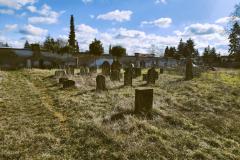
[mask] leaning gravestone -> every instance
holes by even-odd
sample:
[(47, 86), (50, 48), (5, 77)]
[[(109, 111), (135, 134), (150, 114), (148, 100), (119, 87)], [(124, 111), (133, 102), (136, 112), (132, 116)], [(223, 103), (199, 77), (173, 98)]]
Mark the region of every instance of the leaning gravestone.
[(127, 68), (124, 73), (124, 85), (127, 86), (132, 86), (132, 82), (133, 74), (132, 68)]
[(101, 67), (102, 69), (102, 74), (108, 76), (110, 75), (111, 70), (111, 66), (108, 61), (104, 61)]
[(68, 88), (76, 86), (75, 85), (75, 81), (71, 80), (66, 80), (68, 81), (64, 81), (63, 84), (63, 88)]
[(153, 106), (153, 89), (136, 89), (135, 92), (135, 113), (146, 113), (151, 111)]
[(187, 58), (186, 62), (186, 66), (185, 79), (188, 80), (192, 80), (193, 78), (193, 68), (192, 59), (191, 58)]
[(98, 91), (102, 91), (106, 90), (106, 88), (105, 77), (102, 75), (98, 75), (96, 78), (96, 90)]
[(147, 79), (147, 83), (150, 84), (155, 84), (155, 82), (158, 78), (158, 73), (153, 66), (152, 68), (148, 70)]

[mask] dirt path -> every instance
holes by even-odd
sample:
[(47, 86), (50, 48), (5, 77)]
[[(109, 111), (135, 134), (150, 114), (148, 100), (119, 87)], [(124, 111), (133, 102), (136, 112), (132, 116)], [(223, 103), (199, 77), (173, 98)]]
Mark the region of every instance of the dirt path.
[(6, 72), (0, 83), (1, 88), (0, 93), (1, 97), (0, 108), (0, 139), (1, 143), (0, 150), (0, 158), (7, 159), (21, 159), (34, 158), (30, 155), (34, 155), (37, 157), (42, 157), (54, 154), (59, 157), (59, 154), (55, 153), (60, 149), (61, 149), (59, 141), (69, 136), (68, 130), (64, 123), (66, 119), (60, 112), (55, 111), (53, 107), (54, 103), (50, 96), (47, 93), (45, 88), (41, 84), (37, 88), (34, 83), (28, 78), (24, 76), (23, 72), (16, 72), (14, 71), (10, 72)]

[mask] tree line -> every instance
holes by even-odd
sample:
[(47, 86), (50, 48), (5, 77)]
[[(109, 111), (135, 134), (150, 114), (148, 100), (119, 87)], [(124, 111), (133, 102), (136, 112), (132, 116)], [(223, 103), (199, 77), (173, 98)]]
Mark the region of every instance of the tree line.
[[(36, 43), (30, 44), (27, 40), (25, 43), (24, 48), (26, 49), (39, 50), (44, 50), (52, 53), (56, 53), (61, 54), (66, 53), (74, 55), (76, 55), (80, 53), (79, 45), (77, 40), (76, 39), (75, 28), (74, 21), (74, 17), (75, 16), (71, 15), (70, 20), (70, 30), (69, 34), (68, 41), (61, 39), (60, 38), (55, 40), (53, 37), (49, 36), (47, 36), (45, 40), (42, 44)], [(101, 41), (95, 38), (89, 46), (89, 51), (86, 51), (90, 54), (94, 56), (102, 56), (100, 55), (104, 54), (104, 48)], [(110, 44), (109, 50), (109, 54), (115, 57), (121, 57), (126, 55), (126, 48), (123, 47), (119, 45), (113, 46), (113, 48)]]

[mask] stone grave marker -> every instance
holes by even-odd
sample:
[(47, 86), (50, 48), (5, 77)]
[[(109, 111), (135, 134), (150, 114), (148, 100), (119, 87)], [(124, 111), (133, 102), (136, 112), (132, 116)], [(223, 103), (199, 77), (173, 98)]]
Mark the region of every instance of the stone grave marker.
[(109, 76), (111, 71), (111, 66), (108, 61), (104, 61), (101, 67), (102, 69), (102, 74), (106, 76)]
[(152, 68), (148, 70), (148, 74), (146, 75), (148, 75), (147, 82), (149, 84), (155, 84), (155, 82), (158, 78), (158, 73), (153, 66)]
[(68, 81), (64, 81), (63, 84), (63, 88), (66, 88), (75, 87), (75, 81), (71, 80), (66, 80)]
[(107, 90), (105, 80), (105, 76), (101, 75), (98, 75), (96, 78), (96, 90), (98, 91), (102, 91)]
[(124, 77), (124, 85), (127, 86), (132, 86), (133, 71), (132, 68), (127, 68), (126, 70), (125, 68)]
[(188, 80), (192, 80), (193, 78), (193, 68), (192, 59), (191, 58), (187, 58), (186, 63), (186, 64), (185, 79)]
[(57, 71), (55, 71), (55, 76), (58, 77), (64, 77), (66, 75), (65, 71), (61, 70)]
[(136, 89), (135, 92), (135, 113), (147, 113), (151, 111), (153, 106), (153, 89)]
[(148, 81), (148, 74), (143, 74), (143, 81)]
[(164, 73), (164, 69), (162, 68), (160, 68), (160, 74), (163, 74)]
[(142, 75), (142, 71), (141, 68), (134, 68), (135, 73), (135, 77), (140, 77)]
[(119, 70), (118, 70), (112, 70), (110, 76), (111, 81), (120, 81), (120, 75), (121, 77), (120, 72)]
[(62, 84), (66, 81), (68, 81), (68, 78), (67, 78), (61, 77), (63, 78), (59, 78), (59, 83)]

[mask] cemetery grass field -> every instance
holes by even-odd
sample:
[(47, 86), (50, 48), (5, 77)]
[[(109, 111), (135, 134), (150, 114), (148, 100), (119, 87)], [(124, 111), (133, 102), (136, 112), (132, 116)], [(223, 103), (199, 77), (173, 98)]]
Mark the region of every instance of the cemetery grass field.
[[(184, 81), (183, 76), (165, 73), (161, 75), (154, 86), (146, 86), (141, 77), (134, 79), (133, 87), (124, 87), (122, 82), (111, 82), (108, 77), (106, 85), (109, 91), (101, 92), (95, 92), (95, 75), (88, 77), (73, 77), (77, 82), (77, 88), (67, 89), (62, 89), (53, 76), (55, 71), (34, 69), (32, 70), (8, 71), (0, 71), (0, 159), (57, 159), (97, 159), (108, 160), (121, 159), (125, 160), (130, 159), (144, 160), (149, 159), (216, 159), (233, 160), (240, 159), (240, 70), (219, 69), (218, 71), (205, 73), (191, 81)], [(154, 99), (153, 112), (148, 115), (135, 115), (131, 113), (134, 107), (135, 88), (154, 88)]]

